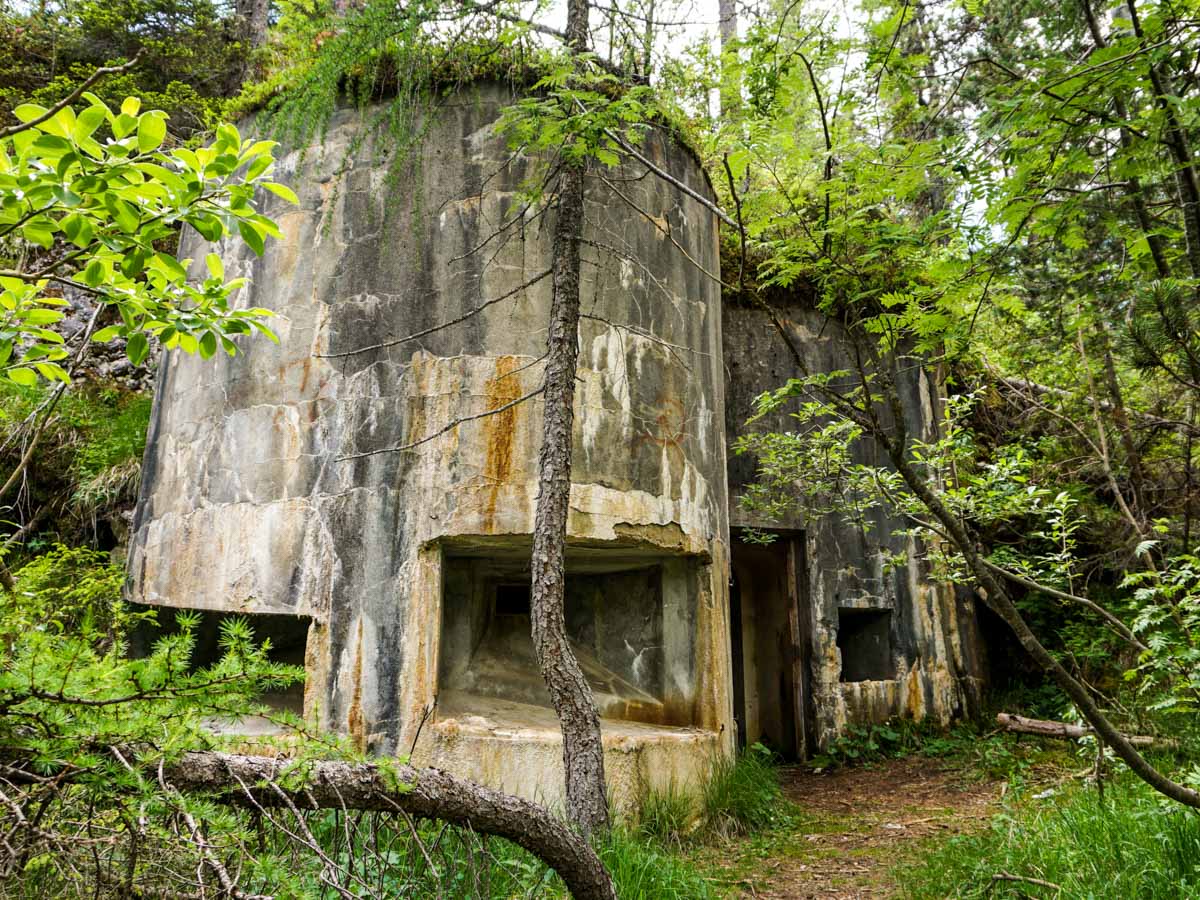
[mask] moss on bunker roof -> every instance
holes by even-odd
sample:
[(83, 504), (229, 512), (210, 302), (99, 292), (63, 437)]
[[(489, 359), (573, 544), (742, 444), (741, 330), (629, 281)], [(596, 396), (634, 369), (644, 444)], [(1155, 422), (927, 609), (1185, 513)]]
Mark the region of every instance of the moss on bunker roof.
[[(497, 83), (512, 91), (514, 95), (535, 93), (535, 86), (552, 71), (550, 63), (556, 58), (547, 52), (530, 52), (523, 46), (473, 41), (460, 44), (451, 49), (430, 44), (428, 49), (445, 51), (436, 54), (428, 70), (421, 75), (417, 94), (425, 99), (442, 98), (480, 84)], [(339, 73), (337, 105), (364, 107), (415, 94), (411, 54), (406, 63), (396, 51), (374, 50)], [(276, 116), (305, 83), (288, 77), (295, 70), (282, 72), (246, 89), (229, 107), (231, 117), (241, 119), (265, 111)], [(683, 128), (662, 111), (656, 108), (645, 124), (663, 129), (691, 156), (703, 174), (712, 195), (716, 196), (713, 181), (699, 149)], [(626, 81), (616, 78), (598, 80), (588, 88), (615, 98), (633, 86), (645, 86), (645, 82), (631, 77)]]

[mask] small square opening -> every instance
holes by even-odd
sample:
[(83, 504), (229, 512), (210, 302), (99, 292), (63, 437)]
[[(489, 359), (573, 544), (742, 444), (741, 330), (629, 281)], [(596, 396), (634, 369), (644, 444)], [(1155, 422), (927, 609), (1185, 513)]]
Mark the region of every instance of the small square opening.
[(841, 657), (841, 682), (855, 682), (889, 680), (895, 679), (895, 667), (891, 643), (892, 610), (848, 608), (841, 608), (838, 612), (838, 623), (837, 644)]
[(531, 603), (531, 583), (502, 583), (497, 585), (495, 591), (495, 615), (505, 617), (522, 617), (528, 619), (530, 615)]

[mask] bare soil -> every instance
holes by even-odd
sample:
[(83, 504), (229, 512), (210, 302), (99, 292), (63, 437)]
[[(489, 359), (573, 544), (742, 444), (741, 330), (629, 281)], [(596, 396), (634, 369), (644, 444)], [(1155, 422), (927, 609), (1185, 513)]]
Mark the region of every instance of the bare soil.
[(729, 873), (728, 885), (745, 897), (778, 900), (802, 898), (896, 897), (898, 890), (892, 873), (897, 864), (919, 852), (921, 844), (982, 827), (999, 805), (1001, 782), (964, 781), (962, 768), (940, 760), (912, 757), (818, 774), (800, 767), (783, 770), (784, 794), (801, 809), (793, 828), (741, 844), (721, 866)]

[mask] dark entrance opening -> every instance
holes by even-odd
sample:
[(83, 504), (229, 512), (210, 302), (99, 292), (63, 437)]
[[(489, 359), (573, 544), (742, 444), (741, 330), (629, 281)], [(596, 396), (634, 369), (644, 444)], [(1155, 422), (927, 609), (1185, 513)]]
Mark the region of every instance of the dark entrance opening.
[(734, 538), (731, 557), (732, 571), (730, 609), (734, 707), (739, 742), (743, 746), (761, 743), (789, 759), (806, 759), (814, 749), (810, 667), (811, 622), (807, 591), (805, 545), (802, 532), (779, 533), (771, 544), (753, 543)]
[[(693, 603), (702, 569), (697, 560), (631, 547), (568, 547), (564, 591), (566, 632), (601, 714), (606, 719), (666, 726), (695, 725), (696, 705), (684, 691), (694, 685), (691, 666), (696, 657)], [(535, 707), (550, 708), (551, 700), (536, 660), (531, 634), (529, 546), (527, 538), (480, 539), (449, 540), (442, 548), (443, 597), (438, 667), (439, 716), (477, 715), (495, 721), (527, 721), (539, 716)]]

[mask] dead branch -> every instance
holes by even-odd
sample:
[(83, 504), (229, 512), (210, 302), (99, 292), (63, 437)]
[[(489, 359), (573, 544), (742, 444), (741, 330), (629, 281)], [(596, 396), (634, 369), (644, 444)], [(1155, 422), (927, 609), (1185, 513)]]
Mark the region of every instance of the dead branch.
[(138, 63), (141, 55), (141, 50), (126, 63), (116, 66), (99, 68), (66, 97), (46, 110), (43, 114), (25, 123), (0, 129), (0, 140), (32, 128), (54, 117), (59, 112), (77, 101), (81, 95), (97, 82), (108, 75), (120, 73), (129, 70)]
[[(1001, 712), (997, 714), (996, 720), (1006, 731), (1067, 740), (1076, 740), (1096, 734), (1092, 727), (1045, 720), (1034, 719)], [(1125, 736), (1131, 745), (1141, 747), (1177, 747), (1179, 742), (1173, 739), (1154, 736), (1136, 736)]]
[(991, 884), (988, 889), (995, 884), (1002, 881), (1027, 883), (1049, 888), (1059, 891), (1062, 890), (1061, 886), (1051, 882), (1037, 878), (1013, 875), (1014, 874), (1002, 871), (991, 876)]

